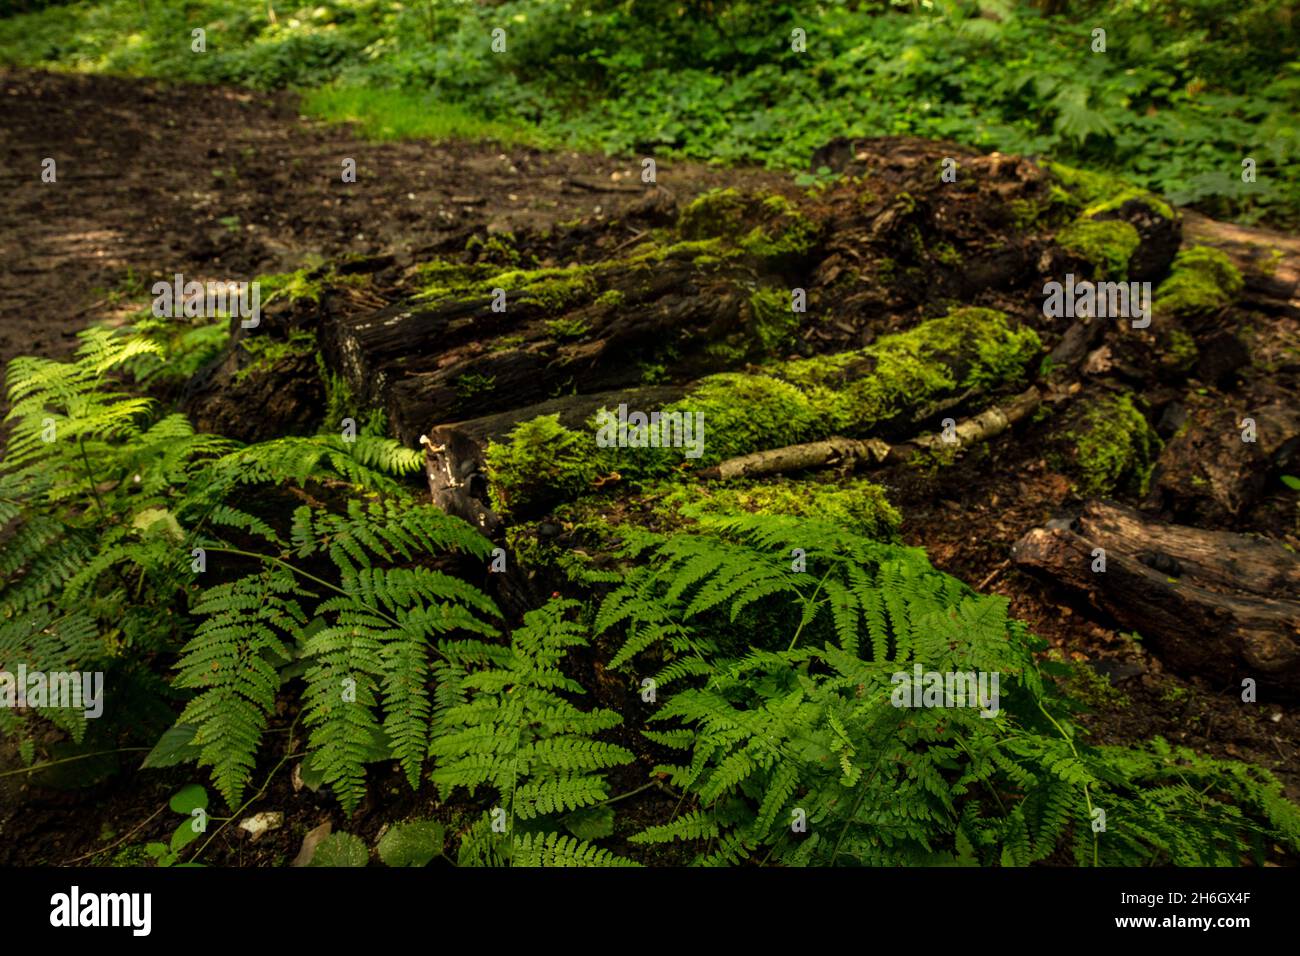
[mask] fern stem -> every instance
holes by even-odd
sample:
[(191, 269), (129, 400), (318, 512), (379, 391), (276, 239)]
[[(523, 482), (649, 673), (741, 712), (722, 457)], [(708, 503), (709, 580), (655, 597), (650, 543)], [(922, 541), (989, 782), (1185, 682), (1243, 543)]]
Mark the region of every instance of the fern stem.
[(635, 789), (592, 805), (593, 808), (608, 805), (636, 795), (648, 789), (656, 788), (660, 783), (653, 780)]
[[(811, 620), (811, 617), (805, 617), (801, 616), (801, 621), (787, 649), (787, 653), (793, 650), (807, 621)], [(808, 605), (814, 603), (833, 567), (826, 570), (826, 572), (819, 581), (816, 588), (808, 601)]]
[[(1075, 758), (1081, 762), (1081, 758), (1074, 744), (1072, 739), (1046, 709), (1043, 705), (1041, 699), (1036, 697), (1035, 702), (1040, 711), (1056, 729), (1067, 744)], [(1093, 807), (1088, 786), (1085, 782), (1082, 786), (1088, 811), (1089, 824), (1090, 828), (1093, 821)], [(1094, 828), (1092, 837), (1093, 843), (1093, 867), (1098, 866), (1099, 851), (1097, 833)]]
[(107, 522), (107, 514), (101, 497), (96, 486), (88, 457), (84, 445), (84, 438), (78, 436), (78, 446), (83, 463), (85, 467), (87, 481), (96, 503), (102, 518)]
[(28, 767), (4, 772), (0, 772), (0, 778), (27, 773), (33, 773), (50, 767), (98, 756), (129, 752), (149, 751), (153, 749), (149, 747), (130, 747), (94, 752), (45, 762)]

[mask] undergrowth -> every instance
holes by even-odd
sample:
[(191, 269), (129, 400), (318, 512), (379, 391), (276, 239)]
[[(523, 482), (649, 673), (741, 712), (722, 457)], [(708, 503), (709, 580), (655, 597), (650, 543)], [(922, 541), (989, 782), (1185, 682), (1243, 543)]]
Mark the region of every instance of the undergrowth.
[[(395, 763), (413, 790), (430, 782), (442, 801), (473, 807), (452, 835), (459, 865), (620, 865), (655, 861), (659, 845), (681, 841), (700, 865), (1021, 865), (1069, 859), (1080, 865), (1232, 865), (1300, 851), (1300, 814), (1266, 770), (1204, 757), (1157, 739), (1138, 747), (1091, 746), (1072, 718), (1076, 708), (1035, 655), (1045, 646), (1009, 615), (1005, 598), (981, 595), (931, 566), (923, 551), (810, 517), (697, 508), (693, 525), (666, 536), (620, 527), (619, 569), (589, 574), (601, 600), (557, 596), (511, 623), (472, 581), (483, 578), (492, 543), (463, 522), (421, 501), (402, 479), (421, 465), (418, 454), (376, 436), (292, 438), (247, 446), (195, 432), (186, 419), (134, 394), (129, 368), (161, 347), (151, 338), (90, 329), (73, 361), (19, 358), (8, 369), (11, 435), (0, 473), (0, 670), (105, 673), (104, 719), (92, 721), (101, 741), (156, 740), (145, 768), (197, 764), (232, 810), (244, 806), (255, 766), (273, 754), (273, 723), (306, 727), (303, 776), (327, 785), (348, 815), (367, 797), (367, 764)], [(40, 706), (0, 709), (0, 727), (32, 766), (53, 729), (82, 742), (93, 732), (82, 713), (47, 700)], [(614, 793), (614, 773), (671, 794), (676, 809), (633, 833), (617, 824), (618, 802), (639, 792)], [(599, 675), (632, 702), (628, 710), (582, 703)], [(930, 674), (970, 676), (958, 697), (931, 697)], [(350, 835), (322, 857), (366, 860), (366, 847)], [(428, 827), (416, 860), (442, 854), (442, 829)], [(380, 855), (402, 861), (417, 852), (389, 842)], [(172, 858), (207, 844), (188, 837)]]

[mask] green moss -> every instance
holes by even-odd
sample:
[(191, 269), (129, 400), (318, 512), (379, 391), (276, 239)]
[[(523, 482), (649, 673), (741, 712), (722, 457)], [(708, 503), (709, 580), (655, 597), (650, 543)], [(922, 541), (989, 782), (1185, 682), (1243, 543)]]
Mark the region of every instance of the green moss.
[(698, 197), (685, 208), (679, 217), (678, 229), (684, 240), (720, 240), (757, 258), (768, 260), (779, 260), (804, 256), (814, 247), (818, 229), (789, 200), (779, 195), (748, 194), (729, 188), (711, 190)]
[(513, 301), (536, 304), (550, 312), (557, 312), (595, 298), (597, 287), (590, 266), (571, 266), (566, 268), (530, 270), (517, 270), (497, 275), (487, 281), (491, 287), (506, 289)]
[(669, 521), (678, 512), (690, 517), (700, 514), (764, 513), (814, 518), (831, 521), (870, 537), (882, 540), (896, 540), (902, 517), (888, 499), (883, 488), (864, 479), (854, 479), (842, 483), (817, 480), (796, 481), (779, 479), (766, 482), (749, 482), (722, 486), (699, 484), (672, 485), (655, 507)]
[(933, 250), (934, 256), (939, 262), (951, 266), (960, 266), (962, 259), (961, 254), (949, 243), (943, 242), (936, 245)]
[(486, 238), (476, 235), (469, 238), (465, 246), (466, 253), (472, 255), (477, 259), (518, 266), (521, 257), (516, 245), (516, 239), (512, 232), (492, 234)]
[(1012, 226), (1019, 231), (1026, 231), (1045, 225), (1052, 225), (1076, 215), (1083, 207), (1082, 202), (1055, 182), (1049, 182), (1044, 195), (1032, 198), (1012, 200), (1009, 204)]
[(1075, 491), (1083, 497), (1105, 496), (1121, 490), (1145, 496), (1156, 458), (1162, 446), (1160, 440), (1127, 393), (1096, 400), (1085, 408), (1080, 419), (1080, 426), (1064, 436), (1075, 451), (1071, 468), (1076, 478)]
[(929, 320), (906, 332), (884, 337), (860, 351), (795, 361), (780, 367), (778, 375), (805, 388), (813, 402), (834, 427), (858, 433), (907, 409), (926, 404), (946, 393), (972, 388), (982, 389), (1019, 380), (1029, 362), (1037, 357), (1041, 343), (1031, 328), (1011, 328), (1002, 312), (980, 308), (960, 308), (943, 317)]
[(792, 310), (789, 291), (764, 288), (755, 291), (749, 298), (750, 314), (749, 328), (759, 344), (764, 355), (772, 355), (789, 346), (798, 327), (798, 314)]
[(478, 373), (470, 372), (460, 376), (454, 381), (454, 386), (459, 398), (464, 401), (468, 401), (479, 395), (490, 392), (495, 388), (495, 376), (485, 376)]
[(625, 298), (623, 292), (614, 289), (610, 289), (600, 294), (595, 301), (599, 305), (615, 307), (623, 304)]
[(1180, 327), (1174, 326), (1169, 328), (1168, 333), (1165, 337), (1166, 365), (1180, 372), (1187, 372), (1194, 366), (1199, 356), (1199, 352), (1194, 338), (1184, 329)]
[(582, 338), (589, 330), (589, 326), (583, 319), (574, 317), (562, 316), (545, 322), (545, 327), (549, 336), (559, 341)]
[(699, 464), (707, 465), (757, 450), (821, 438), (822, 424), (817, 406), (807, 393), (794, 385), (769, 375), (729, 372), (705, 377), (687, 398), (668, 406), (664, 411), (690, 414), (703, 413), (705, 428), (705, 450)]
[(503, 516), (521, 508), (577, 497), (588, 490), (597, 476), (596, 444), (592, 435), (577, 432), (560, 425), (558, 414), (542, 416), (519, 424), (513, 429), (505, 443), (490, 442), (487, 454), (487, 475), (494, 509)]
[(1168, 219), (1175, 219), (1175, 211), (1169, 204), (1154, 194), (1114, 176), (1102, 173), (1077, 169), (1057, 163), (1047, 163), (1046, 167), (1081, 207), (1080, 216), (1090, 218), (1118, 209), (1130, 201), (1137, 200), (1162, 217)]
[(1140, 237), (1134, 225), (1122, 220), (1096, 220), (1080, 218), (1060, 231), (1056, 238), (1059, 245), (1091, 263), (1101, 278), (1122, 279), (1126, 278), (1129, 260), (1140, 244)]
[(610, 268), (613, 263), (527, 270), (516, 269), (501, 272), (498, 267), (482, 264), (468, 265), (435, 260), (421, 265), (416, 273), (423, 287), (414, 295), (417, 300), (436, 302), (448, 299), (491, 295), (498, 288), (506, 291), (509, 302), (535, 304), (550, 312), (558, 312), (594, 299), (598, 288), (596, 274), (602, 268)]
[(317, 349), (315, 334), (299, 330), (291, 333), (287, 340), (277, 340), (262, 336), (251, 336), (240, 340), (240, 346), (248, 357), (248, 361), (235, 371), (232, 377), (234, 383), (239, 384), (255, 373), (265, 371), (287, 357), (309, 355), (315, 353)]
[[(1040, 352), (1040, 341), (1031, 328), (1013, 328), (999, 311), (966, 307), (899, 334), (886, 337), (859, 351), (773, 364), (758, 372), (727, 372), (704, 377), (687, 396), (661, 410), (666, 413), (703, 414), (704, 440), (702, 455), (690, 461), (700, 468), (751, 452), (826, 438), (836, 434), (864, 435), (902, 413), (969, 388), (991, 388), (1018, 381)], [(661, 477), (684, 462), (681, 448), (600, 448), (594, 440), (597, 426), (594, 416), (584, 434), (560, 427), (556, 421), (532, 431), (512, 433), (509, 444), (490, 446), (488, 456), (494, 500), (509, 505), (548, 498), (547, 484), (557, 486), (561, 500), (596, 476), (617, 472), (627, 480)], [(563, 471), (581, 476), (581, 480), (552, 479), (546, 442), (555, 442), (554, 459), (567, 461)], [(538, 455), (545, 467), (517, 466), (526, 453)]]
[(256, 280), (260, 288), (260, 300), (263, 306), (276, 299), (283, 298), (293, 301), (303, 300), (318, 304), (323, 290), (322, 278), (308, 278), (318, 270), (314, 268), (305, 268), (292, 272), (259, 276)]
[(1244, 286), (1241, 274), (1222, 251), (1211, 247), (1198, 245), (1179, 252), (1175, 258), (1170, 275), (1157, 289), (1153, 306), (1154, 312), (1187, 315), (1211, 312), (1228, 305)]

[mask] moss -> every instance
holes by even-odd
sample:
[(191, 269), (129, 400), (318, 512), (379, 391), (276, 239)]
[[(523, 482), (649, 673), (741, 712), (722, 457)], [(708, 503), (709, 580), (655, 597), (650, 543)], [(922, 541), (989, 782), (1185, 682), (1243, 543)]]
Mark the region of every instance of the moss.
[(1244, 286), (1241, 274), (1222, 251), (1211, 247), (1198, 245), (1179, 252), (1174, 260), (1170, 275), (1157, 289), (1153, 306), (1154, 312), (1184, 315), (1208, 313), (1228, 305)]
[(1037, 356), (1041, 343), (1031, 328), (1011, 328), (1002, 312), (980, 308), (961, 308), (900, 334), (886, 336), (860, 351), (795, 361), (781, 367), (779, 375), (808, 389), (814, 402), (835, 427), (859, 433), (906, 410), (930, 402), (945, 393), (969, 388), (982, 389), (1020, 380), (1028, 363)]
[(291, 333), (287, 340), (278, 340), (263, 336), (251, 336), (240, 340), (240, 347), (248, 357), (248, 361), (235, 371), (232, 377), (234, 383), (239, 384), (251, 375), (271, 368), (286, 357), (310, 355), (317, 351), (316, 337), (313, 333), (298, 330)]
[(1183, 328), (1175, 326), (1170, 328), (1165, 338), (1165, 365), (1180, 372), (1187, 372), (1194, 366), (1199, 356), (1199, 352), (1194, 338)]
[(1118, 209), (1130, 201), (1138, 201), (1163, 218), (1175, 219), (1175, 211), (1169, 204), (1154, 194), (1117, 177), (1102, 173), (1077, 169), (1057, 163), (1047, 163), (1047, 168), (1081, 208), (1080, 215), (1086, 218), (1092, 218)]
[(549, 336), (559, 341), (582, 338), (589, 330), (589, 326), (584, 320), (574, 317), (562, 316), (545, 322), (545, 327)]
[(521, 345), (527, 340), (523, 335), (512, 335), (510, 336), (504, 336), (492, 341), (488, 347), (490, 352), (498, 352), (516, 348)]
[(896, 541), (902, 517), (888, 500), (884, 488), (864, 479), (856, 479), (841, 483), (816, 480), (795, 481), (779, 479), (765, 482), (750, 482), (719, 486), (697, 484), (673, 485), (656, 505), (656, 510), (669, 519), (679, 512), (691, 517), (700, 514), (764, 513), (814, 518), (830, 521), (873, 538)]
[[(1003, 314), (989, 309), (965, 308), (900, 334), (887, 336), (859, 351), (773, 364), (758, 372), (727, 372), (704, 377), (687, 396), (661, 410), (704, 417), (704, 448), (693, 464), (699, 468), (751, 452), (826, 438), (836, 434), (863, 435), (905, 412), (967, 388), (986, 389), (1018, 381), (1040, 352), (1040, 341), (1032, 329), (1011, 327)], [(683, 462), (682, 449), (599, 447), (594, 440), (597, 420), (593, 417), (585, 434), (559, 427), (556, 420), (529, 433), (514, 432), (508, 445), (491, 445), (488, 455), (494, 500), (510, 505), (549, 497), (546, 485), (556, 485), (561, 499), (589, 484), (589, 479), (617, 471), (625, 480), (661, 477)], [(546, 440), (556, 443), (555, 458), (568, 461), (563, 470), (583, 476), (581, 480), (553, 479)], [(517, 466), (531, 448), (547, 467)], [(512, 452), (518, 434), (523, 446)]]
[(1045, 225), (1052, 225), (1076, 215), (1083, 207), (1082, 202), (1055, 182), (1049, 182), (1045, 194), (1032, 198), (1012, 200), (1009, 204), (1012, 226), (1019, 231), (1026, 231)]
[(1081, 217), (1060, 231), (1056, 238), (1059, 245), (1091, 263), (1101, 278), (1122, 279), (1126, 278), (1129, 260), (1140, 244), (1140, 237), (1134, 225), (1121, 220), (1094, 220)]
[(597, 476), (596, 446), (592, 435), (579, 433), (561, 425), (558, 414), (543, 416), (521, 423), (514, 428), (504, 443), (490, 442), (487, 454), (487, 475), (493, 507), (499, 514), (506, 515), (523, 508), (576, 497), (587, 491)]
[(798, 314), (792, 310), (789, 291), (765, 288), (756, 290), (749, 298), (750, 314), (749, 329), (757, 340), (764, 354), (772, 355), (787, 347), (793, 339), (798, 326)]
[(707, 465), (757, 450), (821, 438), (822, 426), (818, 407), (805, 391), (788, 382), (763, 374), (730, 372), (708, 376), (685, 398), (669, 406), (665, 411), (693, 414), (702, 412), (705, 429), (705, 449), (699, 463)]
[(955, 267), (960, 265), (962, 261), (961, 255), (950, 243), (942, 242), (935, 246), (933, 252), (936, 259), (943, 264)]
[(500, 274), (488, 280), (492, 288), (501, 288), (514, 293), (512, 297), (516, 302), (537, 304), (549, 312), (558, 312), (594, 298), (596, 294), (596, 283), (590, 266), (571, 266), (566, 268), (530, 270), (517, 270)]
[(309, 277), (318, 272), (316, 268), (305, 268), (292, 272), (259, 276), (255, 281), (259, 284), (261, 304), (265, 305), (274, 299), (284, 298), (292, 302), (303, 300), (319, 305), (324, 283), (319, 274), (314, 278)]
[(558, 312), (593, 299), (597, 293), (596, 272), (612, 267), (618, 260), (608, 263), (528, 270), (514, 269), (502, 273), (498, 267), (482, 264), (467, 265), (436, 260), (420, 265), (417, 273), (423, 286), (414, 297), (419, 300), (434, 302), (460, 297), (489, 296), (498, 288), (506, 291), (510, 302), (535, 304), (550, 312)]
[(478, 260), (517, 266), (521, 257), (516, 245), (516, 239), (512, 232), (492, 234), (485, 239), (480, 235), (471, 236), (465, 246), (465, 252)]
[(472, 400), (475, 396), (490, 392), (495, 388), (495, 376), (485, 376), (478, 373), (471, 372), (459, 376), (453, 383), (458, 396), (463, 401)]
[(678, 220), (678, 229), (684, 240), (720, 240), (754, 257), (766, 260), (778, 260), (801, 257), (808, 254), (816, 242), (817, 228), (784, 196), (742, 193), (734, 188), (711, 190), (698, 197), (683, 210)]
[(600, 294), (595, 300), (598, 305), (615, 307), (623, 304), (625, 298), (623, 292), (615, 289), (611, 289)]
[(1145, 496), (1156, 458), (1162, 446), (1160, 440), (1127, 393), (1099, 399), (1085, 407), (1080, 417), (1080, 426), (1063, 437), (1074, 449), (1073, 463), (1070, 467), (1076, 477), (1075, 490), (1082, 497), (1104, 496), (1121, 490)]

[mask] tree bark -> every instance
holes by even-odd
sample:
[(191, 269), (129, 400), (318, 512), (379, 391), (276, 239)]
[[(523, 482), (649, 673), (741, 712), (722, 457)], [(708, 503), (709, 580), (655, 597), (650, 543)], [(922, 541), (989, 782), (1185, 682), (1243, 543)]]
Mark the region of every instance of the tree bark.
[[(1300, 694), (1300, 558), (1273, 542), (1236, 534), (1156, 523), (1123, 506), (1091, 500), (1070, 528), (1055, 526), (1031, 530), (1015, 545), (1014, 561), (1088, 596), (1094, 604), (1124, 627), (1138, 631), (1171, 669), (1224, 683), (1254, 677), (1262, 688), (1290, 695)], [(1100, 555), (1104, 551), (1104, 571), (1092, 570)]]

